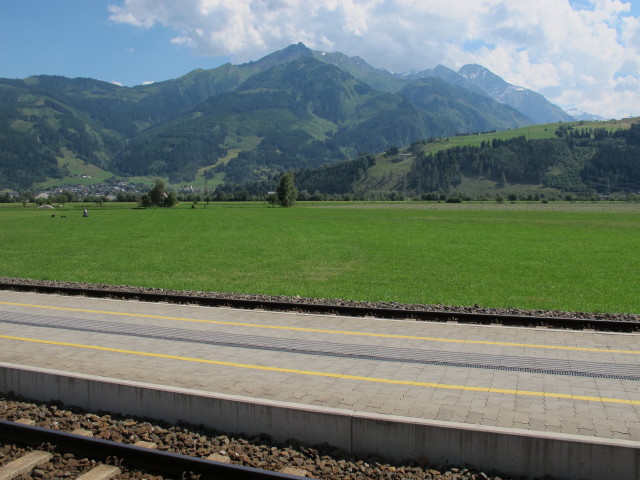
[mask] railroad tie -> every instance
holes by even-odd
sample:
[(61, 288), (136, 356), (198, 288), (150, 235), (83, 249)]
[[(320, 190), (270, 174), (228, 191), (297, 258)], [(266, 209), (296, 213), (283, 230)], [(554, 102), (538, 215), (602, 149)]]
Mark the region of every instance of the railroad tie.
[(281, 469), (280, 472), (286, 474), (301, 477), (307, 477), (309, 473), (307, 470), (297, 468), (288, 466)]
[(19, 475), (30, 472), (32, 470), (38, 465), (44, 464), (52, 458), (52, 453), (36, 450), (8, 463), (0, 468), (0, 480), (10, 480)]
[(96, 467), (82, 475), (77, 478), (77, 480), (108, 480), (120, 474), (121, 472), (120, 468), (115, 466), (102, 464)]
[(156, 443), (146, 441), (138, 440), (140, 441), (136, 441), (133, 445), (137, 447), (145, 448), (150, 449), (156, 449), (157, 447)]
[(25, 418), (22, 418), (14, 421), (17, 423), (25, 425), (35, 426), (36, 422), (33, 420)]
[(218, 453), (214, 453), (205, 458), (207, 459), (205, 460), (215, 461), (221, 463), (231, 463), (231, 460), (229, 456), (220, 454)]

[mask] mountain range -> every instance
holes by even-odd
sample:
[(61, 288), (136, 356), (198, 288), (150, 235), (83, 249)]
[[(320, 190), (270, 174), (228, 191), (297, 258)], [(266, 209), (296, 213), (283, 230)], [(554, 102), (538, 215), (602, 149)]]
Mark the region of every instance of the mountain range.
[(122, 87), (97, 80), (44, 75), (20, 79), (0, 79), (0, 189), (28, 189), (47, 179), (69, 176), (72, 164), (91, 165), (120, 177), (154, 176), (168, 178), (171, 183), (187, 182), (202, 174), (214, 185), (259, 181), (289, 170), (316, 168), (357, 157), (360, 152), (380, 152), (431, 138), (514, 128), (534, 124), (574, 120), (571, 116), (535, 92), (509, 84), (480, 65), (466, 65), (457, 72), (442, 66), (412, 74), (398, 75), (369, 65), (365, 60), (340, 54), (314, 51), (298, 43), (256, 61), (238, 65), (226, 64), (210, 70), (195, 70), (179, 78), (149, 85)]
[[(528, 89), (510, 84), (481, 65), (472, 64), (461, 67), (457, 73), (441, 65), (433, 69), (424, 71), (417, 74), (418, 78), (423, 77), (438, 77), (450, 83), (475, 92), (486, 95), (498, 102), (512, 107), (525, 115), (535, 124), (550, 123), (558, 121), (574, 121), (573, 117), (559, 107), (551, 103), (538, 93)], [(416, 74), (410, 76), (415, 78)]]

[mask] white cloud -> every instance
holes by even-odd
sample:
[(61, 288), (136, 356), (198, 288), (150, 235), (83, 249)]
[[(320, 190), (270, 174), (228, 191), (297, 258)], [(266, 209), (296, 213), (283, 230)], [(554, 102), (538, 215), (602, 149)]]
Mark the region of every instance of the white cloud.
[(150, 85), (155, 83), (155, 81), (144, 81), (143, 80), (142, 85)]
[(124, 85), (121, 82), (115, 81), (110, 82), (114, 85), (121, 87)]
[(627, 17), (624, 21), (624, 32), (622, 36), (625, 45), (629, 48), (635, 51), (636, 55), (640, 53), (640, 18), (634, 17)]
[(539, 91), (556, 103), (607, 116), (619, 117), (640, 111), (640, 94), (629, 87), (638, 85), (640, 48), (640, 18), (630, 15), (630, 3), (619, 0), (540, 0), (533, 2), (502, 0), (458, 0), (454, 2), (431, 0), (235, 0), (231, 2), (223, 0), (124, 0), (123, 4), (110, 6), (111, 20), (145, 29), (157, 25), (169, 28), (177, 33), (171, 42), (189, 47), (200, 55), (231, 56), (236, 63), (253, 60), (293, 43), (302, 42), (314, 49), (361, 56), (373, 65), (393, 71), (420, 70), (440, 64), (455, 68), (470, 62), (482, 64), (510, 82)]

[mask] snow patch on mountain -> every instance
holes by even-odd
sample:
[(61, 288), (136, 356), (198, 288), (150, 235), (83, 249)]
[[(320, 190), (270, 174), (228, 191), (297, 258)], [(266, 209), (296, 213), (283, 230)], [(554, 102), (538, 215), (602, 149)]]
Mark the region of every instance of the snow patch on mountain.
[(608, 120), (600, 115), (588, 113), (580, 110), (574, 107), (571, 107), (564, 110), (576, 120), (591, 121), (603, 121)]

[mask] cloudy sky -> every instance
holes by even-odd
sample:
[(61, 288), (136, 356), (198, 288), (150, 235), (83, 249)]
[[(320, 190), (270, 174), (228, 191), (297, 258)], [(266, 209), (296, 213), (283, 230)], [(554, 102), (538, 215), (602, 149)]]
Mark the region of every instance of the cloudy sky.
[(244, 63), (299, 41), (316, 50), (335, 51), (363, 58), (371, 64), (395, 72), (426, 69), (442, 64), (456, 70), (466, 63), (480, 63), (511, 83), (536, 90), (560, 106), (617, 118), (640, 114), (640, 0), (456, 0), (449, 2), (433, 0), (0, 0), (0, 77), (21, 78), (38, 74), (91, 77), (128, 86), (178, 77), (196, 68), (213, 68), (225, 62)]

